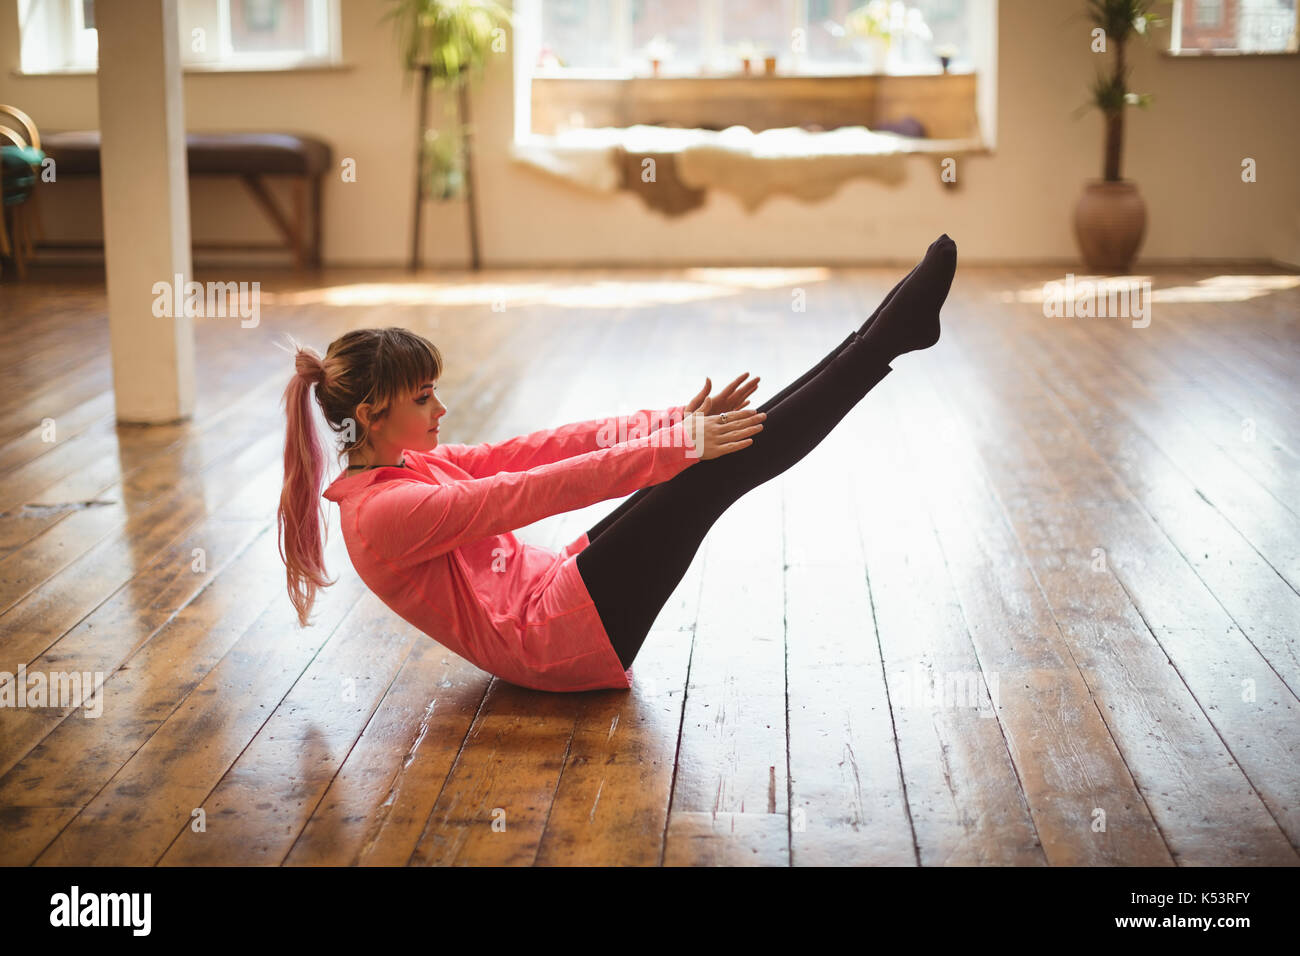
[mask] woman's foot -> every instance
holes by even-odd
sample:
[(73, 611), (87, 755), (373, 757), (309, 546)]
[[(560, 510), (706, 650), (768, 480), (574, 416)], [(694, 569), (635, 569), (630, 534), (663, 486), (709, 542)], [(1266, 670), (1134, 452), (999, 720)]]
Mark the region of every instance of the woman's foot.
[[(862, 325), (855, 335), (860, 336), (864, 335), (881, 311), (890, 301), (902, 286), (916, 271), (920, 264), (918, 264), (892, 288), (873, 313)], [(942, 241), (947, 238), (946, 232), (941, 238), (932, 243), (927, 252)]]
[(882, 307), (860, 340), (866, 342), (889, 362), (907, 352), (927, 348), (937, 343), (940, 336), (939, 312), (947, 297), (955, 272), (957, 258), (955, 242), (945, 233), (931, 244), (924, 258), (904, 280)]
[(887, 294), (871, 315), (861, 326), (856, 334), (859, 337), (863, 336), (876, 319), (879, 314), (892, 299), (905, 282), (914, 274), (919, 266), (918, 262), (918, 266), (914, 266), (910, 272), (900, 280)]

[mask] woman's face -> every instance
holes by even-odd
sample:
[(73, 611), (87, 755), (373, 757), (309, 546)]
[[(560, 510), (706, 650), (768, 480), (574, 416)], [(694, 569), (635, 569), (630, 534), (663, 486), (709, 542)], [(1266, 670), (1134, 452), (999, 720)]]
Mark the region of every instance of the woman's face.
[[(370, 441), (380, 456), (393, 458), (401, 449), (428, 450), (437, 445), (439, 420), (448, 411), (436, 396), (436, 384), (430, 381), (411, 393), (397, 399), (382, 420), (372, 423), (370, 430)], [(363, 404), (357, 414), (364, 419), (369, 406)]]

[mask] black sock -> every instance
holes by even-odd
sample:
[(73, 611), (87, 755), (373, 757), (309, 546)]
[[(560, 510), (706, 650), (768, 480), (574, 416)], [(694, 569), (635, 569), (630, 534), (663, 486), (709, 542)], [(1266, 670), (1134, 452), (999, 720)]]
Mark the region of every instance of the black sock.
[(874, 321), (883, 309), (890, 301), (907, 280), (914, 274), (919, 264), (917, 265), (891, 289), (869, 318), (860, 327), (857, 334), (859, 337), (864, 335)]
[(955, 242), (946, 233), (930, 245), (924, 258), (904, 281), (887, 305), (883, 307), (863, 339), (890, 361), (907, 352), (927, 348), (936, 343), (940, 335), (939, 312), (948, 294), (955, 272), (957, 258)]

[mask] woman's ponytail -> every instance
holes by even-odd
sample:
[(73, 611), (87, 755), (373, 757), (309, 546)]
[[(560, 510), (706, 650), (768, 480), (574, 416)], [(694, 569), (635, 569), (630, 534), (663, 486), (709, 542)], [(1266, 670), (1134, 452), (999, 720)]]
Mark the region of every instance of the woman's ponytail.
[(279, 550), (286, 567), (289, 594), (301, 626), (307, 626), (318, 589), (335, 583), (326, 579), (321, 511), (321, 484), (325, 471), (325, 451), (311, 411), (311, 386), (324, 383), (325, 372), (321, 356), (309, 347), (297, 346), (295, 356), (295, 373), (284, 392), (287, 423), (284, 457), (284, 480), (277, 517)]
[(422, 384), (438, 380), (443, 368), (442, 356), (432, 342), (404, 328), (354, 329), (332, 341), (324, 357), (290, 339), (296, 372), (283, 393), (287, 419), (284, 459), (284, 478), (278, 514), (279, 549), (286, 568), (289, 596), (298, 613), (300, 626), (306, 626), (318, 589), (336, 583), (326, 579), (323, 554), (322, 483), (326, 469), (325, 446), (312, 414), (311, 389), (316, 386), (315, 399), (326, 423), (340, 437), (339, 458), (370, 447), (368, 428), (357, 422), (357, 409), (366, 402), (382, 413), (401, 397), (414, 393)]

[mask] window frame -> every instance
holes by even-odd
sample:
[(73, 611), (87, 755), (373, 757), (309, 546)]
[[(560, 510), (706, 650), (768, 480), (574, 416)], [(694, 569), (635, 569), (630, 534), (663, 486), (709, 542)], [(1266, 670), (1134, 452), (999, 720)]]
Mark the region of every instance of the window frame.
[[(317, 50), (273, 52), (234, 52), (231, 32), (232, 0), (218, 0), (216, 7), (217, 55), (215, 59), (190, 59), (186, 37), (180, 37), (181, 67), (183, 73), (241, 72), (268, 72), (343, 68), (341, 45), (341, 0), (305, 0), (305, 17), (322, 39)], [(19, 68), (13, 73), (26, 76), (80, 74), (96, 74), (98, 62), (97, 29), (84, 26), (83, 0), (63, 0), (50, 5), (44, 27), (44, 49), (37, 56), (25, 57), (21, 26)], [(20, 21), (24, 5), (19, 1)], [(179, 7), (191, 0), (178, 0)], [(28, 0), (33, 5), (40, 0)]]
[[(1187, 2), (1193, 4), (1192, 18), (1196, 19), (1196, 12), (1200, 9), (1199, 0), (1172, 0), (1169, 24), (1170, 32), (1168, 45), (1159, 50), (1159, 54), (1172, 58), (1224, 57), (1248, 57), (1295, 56), (1300, 55), (1300, 0), (1293, 0), (1295, 17), (1291, 36), (1280, 50), (1249, 50), (1236, 47), (1205, 49), (1192, 47), (1186, 48), (1181, 47), (1182, 29)], [(1220, 10), (1226, 10), (1226, 4), (1220, 3)]]
[(291, 51), (278, 53), (256, 52), (235, 52), (233, 48), (231, 0), (218, 0), (218, 39), (220, 58), (208, 68), (236, 70), (242, 68), (252, 70), (275, 68), (293, 69), (298, 64), (328, 64), (337, 62), (338, 54), (339, 0), (305, 0), (305, 19), (310, 25), (308, 29), (324, 37), (324, 53)]
[[(1218, 27), (1222, 26), (1225, 9), (1224, 0), (1194, 0), (1196, 14), (1195, 18), (1197, 27)], [(1212, 8), (1216, 14), (1211, 23), (1203, 18)]]
[[(578, 82), (596, 77), (571, 68), (554, 70), (536, 67), (542, 44), (542, 0), (514, 0), (516, 23), (513, 33), (514, 123), (512, 142), (519, 147), (544, 146), (550, 137), (533, 132), (532, 83), (534, 78), (558, 79)], [(979, 150), (992, 153), (998, 148), (998, 25), (1000, 18), (1000, 0), (967, 0), (970, 32), (965, 69), (960, 68), (961, 60), (950, 65), (950, 71), (977, 75), (976, 114), (979, 131)], [(636, 80), (643, 83), (678, 82), (673, 76), (657, 78), (639, 73), (619, 71), (600, 74), (599, 79)], [(796, 73), (784, 70), (783, 75), (814, 83), (827, 78), (818, 74)], [(755, 76), (754, 82), (763, 82), (764, 78)], [(865, 70), (859, 70), (856, 75), (868, 75)], [(922, 76), (927, 74), (884, 74)]]
[[(613, 16), (612, 43), (617, 61), (629, 65), (622, 67), (599, 68), (589, 67), (537, 67), (534, 62), (531, 66), (532, 75), (559, 78), (624, 79), (641, 76), (634, 64), (641, 56), (631, 45), (632, 26), (631, 15), (633, 0), (608, 0)], [(699, 60), (710, 76), (727, 75), (731, 70), (718, 70), (716, 64), (727, 62), (734, 44), (722, 41), (723, 0), (695, 0), (699, 11)], [(787, 63), (782, 72), (788, 76), (852, 75), (864, 72), (864, 68), (854, 69), (853, 64), (811, 59), (808, 54), (791, 50), (787, 45), (776, 54)], [(786, 5), (789, 32), (801, 27), (807, 32), (812, 28), (808, 22), (808, 0), (780, 0)], [(912, 66), (904, 73), (893, 75), (921, 75), (943, 72), (936, 58), (931, 71), (921, 71)], [(963, 57), (952, 64), (961, 73), (960, 63), (967, 63), (973, 70), (968, 51), (963, 51)], [(698, 66), (695, 72), (664, 74), (665, 78), (700, 75)], [(533, 0), (537, 5), (539, 30), (542, 24), (541, 9), (547, 0)], [(976, 5), (967, 0), (966, 10), (970, 15)], [(809, 65), (815, 68), (820, 64), (822, 69), (808, 70)]]

